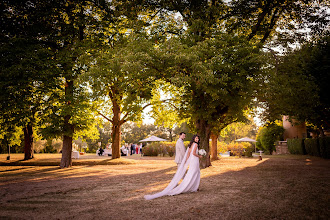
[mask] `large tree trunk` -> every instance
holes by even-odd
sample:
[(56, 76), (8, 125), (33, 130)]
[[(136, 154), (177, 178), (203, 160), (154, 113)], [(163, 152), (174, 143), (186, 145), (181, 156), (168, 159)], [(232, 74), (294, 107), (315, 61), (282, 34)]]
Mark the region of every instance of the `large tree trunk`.
[[(64, 132), (63, 139), (62, 156), (60, 166), (62, 168), (72, 167), (72, 139), (74, 132), (74, 126), (69, 122), (71, 117), (71, 115), (66, 115), (64, 118), (64, 123), (63, 128)], [(65, 89), (66, 105), (72, 105), (71, 101), (73, 97), (73, 80), (66, 80)]]
[(112, 99), (113, 109), (112, 128), (112, 159), (120, 158), (121, 154), (120, 153), (121, 133), (121, 126), (123, 122), (122, 122), (120, 118), (121, 116), (121, 112), (120, 107), (117, 102), (115, 98), (112, 96), (111, 95)]
[(209, 143), (211, 127), (207, 122), (207, 121), (199, 119), (199, 120), (196, 121), (196, 126), (198, 133), (200, 137), (200, 149), (205, 149), (206, 153), (207, 152), (206, 156), (201, 159), (201, 168), (205, 168), (211, 166), (210, 155)]
[(63, 168), (71, 167), (72, 165), (72, 137), (65, 135), (63, 135), (63, 141), (62, 156), (61, 160), (60, 167)]
[(217, 145), (217, 143), (218, 135), (217, 135), (213, 133), (211, 133), (212, 146), (211, 147), (211, 160), (218, 160)]
[(113, 124), (112, 131), (112, 159), (120, 158), (121, 155), (120, 152), (121, 133), (120, 135), (121, 126), (120, 123), (116, 123), (118, 124)]
[(24, 160), (28, 160), (34, 158), (33, 140), (33, 129), (31, 123), (28, 124), (28, 125), (24, 127), (23, 132), (24, 130), (24, 154), (25, 152)]

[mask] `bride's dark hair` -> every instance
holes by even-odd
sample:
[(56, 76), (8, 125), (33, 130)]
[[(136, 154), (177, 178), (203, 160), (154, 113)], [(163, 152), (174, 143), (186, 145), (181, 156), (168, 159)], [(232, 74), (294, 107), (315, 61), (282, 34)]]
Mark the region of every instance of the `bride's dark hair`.
[[(198, 135), (194, 135), (192, 138), (192, 139), (188, 145), (188, 148), (190, 148), (193, 143), (196, 143), (199, 147), (200, 141), (200, 137)], [(198, 142), (195, 142), (195, 138), (198, 137)]]

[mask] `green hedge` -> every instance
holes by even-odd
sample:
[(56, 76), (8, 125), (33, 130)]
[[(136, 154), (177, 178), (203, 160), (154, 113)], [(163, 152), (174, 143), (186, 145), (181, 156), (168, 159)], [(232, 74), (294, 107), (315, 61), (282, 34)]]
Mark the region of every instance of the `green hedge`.
[(318, 138), (313, 139), (311, 138), (306, 138), (304, 141), (305, 148), (308, 155), (315, 156), (316, 156), (320, 157), (320, 153), (319, 144)]
[(154, 144), (149, 144), (144, 147), (143, 150), (143, 155), (146, 156), (159, 156), (157, 155), (161, 153), (161, 151), (160, 146), (158, 144), (152, 143)]
[(253, 147), (249, 147), (245, 149), (244, 156), (248, 157), (252, 157), (252, 153), (254, 152), (254, 148)]
[(321, 157), (328, 159), (330, 159), (330, 137), (326, 137), (322, 138), (319, 138), (319, 145), (320, 153)]
[(302, 154), (300, 155), (306, 154), (305, 148), (304, 145), (304, 139), (288, 139), (287, 141), (288, 149), (291, 154)]
[(158, 156), (159, 154), (162, 156), (169, 155), (171, 158), (175, 153), (175, 143), (169, 142), (155, 142), (145, 146), (143, 149), (143, 155), (146, 156)]
[(288, 149), (291, 154), (307, 154), (312, 156), (316, 156), (328, 159), (330, 159), (330, 137), (322, 137), (324, 138), (319, 138), (313, 139), (309, 138), (303, 139), (287, 139)]

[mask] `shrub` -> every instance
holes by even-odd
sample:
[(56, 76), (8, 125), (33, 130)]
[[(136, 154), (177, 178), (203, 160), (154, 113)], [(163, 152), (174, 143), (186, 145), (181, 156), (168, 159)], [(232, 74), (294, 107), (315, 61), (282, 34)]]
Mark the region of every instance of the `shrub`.
[(174, 155), (175, 151), (175, 147), (173, 146), (167, 145), (166, 148), (166, 150), (169, 156), (172, 157)]
[(319, 158), (320, 154), (319, 145), (317, 137), (316, 139), (308, 138), (307, 138), (304, 140), (304, 144), (307, 154), (308, 154), (312, 156), (318, 156)]
[[(173, 151), (171, 147), (169, 147), (173, 144), (169, 144), (164, 142), (162, 143), (158, 142), (154, 142), (154, 143), (149, 144), (144, 147), (143, 150), (143, 155), (148, 156), (158, 156), (160, 153), (163, 157), (164, 156), (167, 154), (171, 154), (168, 152), (173, 152), (172, 157), (175, 151), (175, 146)], [(168, 148), (166, 147), (169, 146)]]
[(39, 141), (35, 141), (34, 144), (34, 150), (37, 154), (38, 153), (42, 152), (46, 145), (47, 141), (48, 140), (37, 140)]
[(244, 150), (244, 145), (240, 143), (230, 143), (227, 148), (228, 148), (229, 151), (230, 149), (231, 154), (235, 155), (233, 156), (239, 156), (240, 158), (243, 154)]
[(217, 152), (220, 153), (224, 153), (228, 151), (228, 144), (227, 144), (224, 142), (217, 142)]
[(245, 142), (243, 143), (242, 143), (244, 147), (244, 156), (248, 157), (252, 157), (252, 154), (254, 151), (255, 150), (252, 144), (250, 143)]
[(263, 151), (269, 151), (271, 155), (272, 153), (275, 149), (275, 142), (281, 139), (282, 136), (284, 131), (283, 127), (278, 125), (274, 123), (271, 123), (261, 129), (258, 135), (257, 139), (258, 143), (257, 142), (257, 147), (261, 147), (265, 150)]
[(158, 156), (160, 147), (161, 146), (157, 145), (157, 143), (154, 143), (146, 145), (143, 149), (143, 155), (146, 156)]
[(159, 155), (160, 153), (162, 157), (163, 156), (164, 156), (168, 154), (167, 149), (167, 147), (165, 145), (161, 144), (158, 146)]
[(246, 142), (237, 143), (239, 142), (233, 142), (229, 144), (227, 144), (224, 142), (218, 142), (218, 146), (217, 144), (219, 154), (220, 153), (223, 153), (227, 151), (230, 151), (231, 156), (232, 155), (241, 157), (242, 156), (252, 157), (252, 154), (254, 150), (253, 144)]
[(161, 145), (163, 148), (165, 152), (165, 154), (168, 154), (171, 158), (175, 153), (175, 148), (176, 142), (172, 141), (174, 142), (162, 142)]
[[(160, 153), (161, 155), (162, 156), (169, 155), (171, 158), (175, 153), (175, 149), (176, 141), (171, 141), (173, 142), (154, 142), (145, 146), (143, 149), (143, 154), (146, 156), (158, 156)], [(184, 144), (186, 148), (190, 142), (191, 141), (184, 141)]]
[(291, 154), (302, 154), (300, 155), (306, 154), (304, 146), (304, 142), (303, 139), (288, 139), (287, 141), (288, 149)]
[(324, 138), (319, 138), (319, 144), (320, 152), (320, 156), (323, 158), (330, 159), (330, 137), (322, 137)]
[(170, 141), (166, 142), (161, 142), (161, 145), (166, 146), (174, 146), (175, 148), (176, 142), (177, 141), (168, 142)]
[(42, 150), (39, 152), (44, 153), (57, 153), (57, 150), (52, 146), (54, 145), (46, 145), (46, 147)]
[[(190, 142), (191, 141), (184, 141), (184, 146), (187, 148)], [(175, 142), (174, 147), (176, 143), (177, 142)]]

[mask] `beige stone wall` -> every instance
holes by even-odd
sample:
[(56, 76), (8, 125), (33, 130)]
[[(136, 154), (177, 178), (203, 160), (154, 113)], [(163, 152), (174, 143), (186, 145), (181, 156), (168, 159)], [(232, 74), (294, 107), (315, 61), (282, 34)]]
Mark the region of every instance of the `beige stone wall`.
[(306, 138), (307, 136), (307, 131), (305, 123), (301, 123), (294, 120), (292, 124), (288, 119), (289, 119), (289, 116), (283, 116), (282, 121), (283, 119), (283, 127), (285, 131), (284, 132), (283, 137), (286, 142), (287, 139), (300, 138)]
[(286, 154), (290, 154), (288, 150), (287, 143), (287, 141), (280, 141), (276, 142), (276, 151), (273, 152), (273, 155)]

